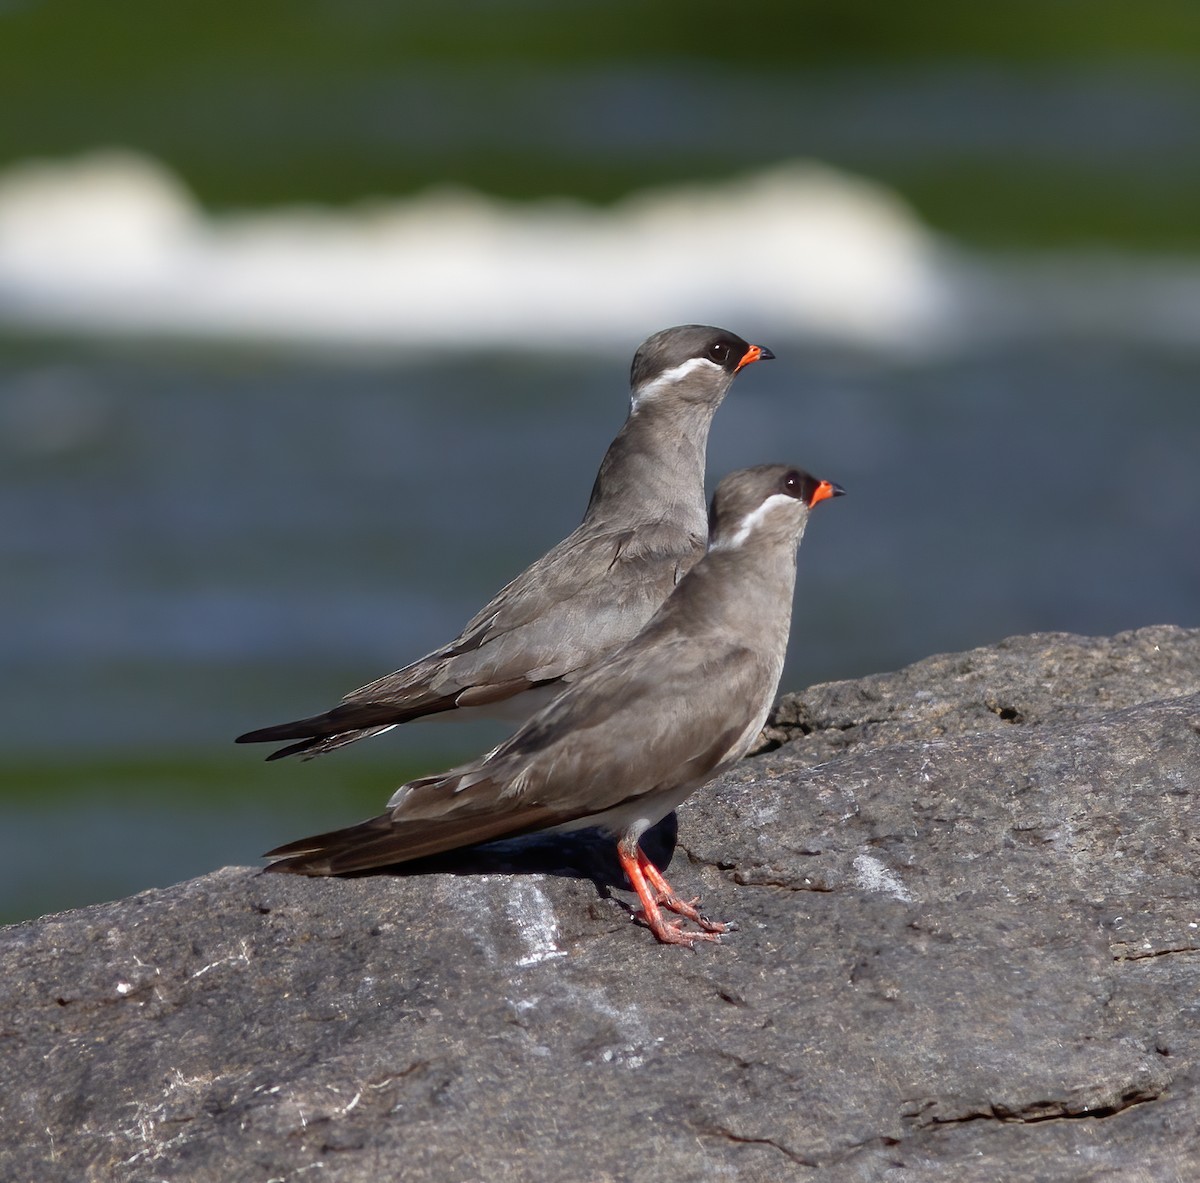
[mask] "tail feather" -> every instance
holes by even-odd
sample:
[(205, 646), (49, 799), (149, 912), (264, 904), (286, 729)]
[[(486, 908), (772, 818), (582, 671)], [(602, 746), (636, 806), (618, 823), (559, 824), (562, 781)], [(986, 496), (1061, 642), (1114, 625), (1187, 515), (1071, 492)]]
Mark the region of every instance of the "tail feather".
[(453, 697), (445, 697), (439, 700), (413, 705), (391, 702), (344, 703), (321, 714), (244, 733), (236, 738), (237, 743), (273, 742), (312, 738), (323, 738), (351, 731), (400, 722), (433, 709), (449, 709), (453, 704)]
[(544, 806), (531, 806), (500, 814), (451, 817), (434, 821), (403, 821), (386, 813), (353, 826), (324, 833), (283, 845), (268, 852), (264, 857), (275, 860), (265, 870), (317, 876), (338, 875), (399, 864), (430, 855), (545, 829), (563, 820)]
[(381, 726), (345, 732), (329, 736), (314, 736), (272, 752), (265, 758), (268, 762), (299, 754), (302, 760), (309, 760), (350, 744), (391, 730), (397, 724), (389, 724)]
[(414, 705), (380, 702), (343, 704), (323, 714), (251, 731), (238, 736), (234, 742), (241, 744), (258, 743), (275, 743), (288, 740), (300, 741), (270, 754), (266, 759), (273, 760), (297, 753), (309, 758), (376, 734), (416, 718), (453, 709), (456, 705), (455, 696), (444, 696)]
[[(436, 694), (428, 685), (404, 687), (404, 695), (396, 690), (391, 698), (360, 699), (353, 696), (329, 711), (313, 716), (244, 733), (234, 740), (238, 744), (296, 741), (267, 755), (268, 762), (296, 754), (307, 760), (414, 720), (463, 708), (489, 708), (514, 698), (526, 691), (556, 684), (557, 678), (537, 682), (521, 677), (499, 682), (485, 682), (456, 689), (451, 693)], [(396, 674), (353, 693), (358, 695), (368, 691), (385, 692)]]

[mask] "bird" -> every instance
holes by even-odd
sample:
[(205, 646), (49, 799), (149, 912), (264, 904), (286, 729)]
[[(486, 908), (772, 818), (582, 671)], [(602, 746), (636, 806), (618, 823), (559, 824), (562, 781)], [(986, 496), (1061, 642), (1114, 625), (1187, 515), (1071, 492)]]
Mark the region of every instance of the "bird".
[(295, 741), (267, 756), (268, 761), (299, 753), (305, 760), (424, 716), (482, 714), (521, 723), (565, 686), (637, 632), (704, 552), (706, 539), (705, 462), (710, 425), (735, 376), (750, 363), (775, 358), (770, 350), (712, 325), (682, 325), (656, 332), (637, 349), (632, 363), (629, 417), (604, 455), (580, 526), (508, 584), (472, 618), (454, 640), (406, 666), (347, 694), (339, 705), (321, 714), (239, 735), (235, 743)]
[[(713, 495), (709, 547), (640, 632), (605, 661), (575, 681), (506, 740), (475, 761), (400, 786), (381, 815), (349, 827), (283, 845), (269, 852), (267, 870), (321, 876), (359, 872), (504, 838), (596, 827), (616, 839), (618, 860), (641, 905), (633, 913), (662, 943), (684, 945), (717, 940), (731, 926), (705, 918), (694, 901), (683, 901), (640, 847), (641, 836), (695, 791), (741, 758), (759, 735), (777, 691), (789, 638), (798, 546), (812, 507), (845, 491), (840, 486), (786, 465), (763, 465), (726, 476)], [(681, 917), (668, 922), (663, 909)]]

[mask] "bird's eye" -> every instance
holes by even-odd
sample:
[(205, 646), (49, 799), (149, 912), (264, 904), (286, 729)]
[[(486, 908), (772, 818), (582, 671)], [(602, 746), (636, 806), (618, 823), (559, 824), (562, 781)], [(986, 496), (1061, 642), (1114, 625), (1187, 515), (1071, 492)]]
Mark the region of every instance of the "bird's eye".
[(783, 491), (788, 495), (797, 499), (805, 500), (805, 484), (803, 475), (796, 470), (790, 470), (783, 478), (782, 483)]
[(718, 364), (722, 365), (727, 361), (730, 351), (730, 346), (725, 342), (716, 342), (709, 347), (707, 351), (707, 356)]

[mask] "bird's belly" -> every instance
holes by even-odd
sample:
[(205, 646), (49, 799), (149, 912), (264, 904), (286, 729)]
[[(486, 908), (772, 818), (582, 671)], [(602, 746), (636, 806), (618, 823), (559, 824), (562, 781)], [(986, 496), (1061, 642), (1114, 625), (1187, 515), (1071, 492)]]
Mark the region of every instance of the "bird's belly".
[(630, 834), (637, 838), (672, 812), (698, 788), (708, 781), (710, 776), (658, 793), (651, 793), (623, 802), (616, 807), (551, 827), (545, 833), (563, 833), (586, 828), (598, 828), (615, 837)]

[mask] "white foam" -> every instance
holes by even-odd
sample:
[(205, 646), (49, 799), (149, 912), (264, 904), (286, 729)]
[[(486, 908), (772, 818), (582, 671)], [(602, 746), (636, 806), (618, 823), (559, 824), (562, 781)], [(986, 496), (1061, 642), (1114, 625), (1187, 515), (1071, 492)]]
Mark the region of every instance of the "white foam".
[(0, 319), (28, 327), (106, 333), (166, 334), (417, 348), (445, 344), (628, 348), (657, 327), (691, 321), (753, 326), (756, 336), (796, 331), (867, 343), (898, 343), (935, 330), (942, 298), (933, 242), (901, 204), (881, 188), (816, 165), (792, 164), (724, 184), (686, 185), (645, 192), (606, 210), (566, 201), (515, 204), (451, 188), (344, 209), (297, 208), (212, 217), (199, 208), (177, 180), (158, 163), (132, 153), (107, 151), (72, 160), (25, 163), (0, 174)]
[(575, 201), (506, 202), (454, 187), (337, 209), (309, 206), (213, 216), (158, 162), (127, 151), (102, 151), (67, 160), (22, 162), (0, 174), (0, 323), (32, 330), (256, 340), (286, 344), (422, 351), (445, 346), (628, 350), (654, 329), (685, 322), (719, 323), (771, 342), (803, 337), (886, 351), (921, 352), (1065, 332), (1195, 347), (1200, 338), (1200, 266), (1194, 257), (1168, 258), (1083, 252), (990, 258), (956, 248), (928, 232), (901, 200), (882, 186), (814, 163), (793, 162), (723, 183), (694, 183), (645, 191), (603, 210)]

